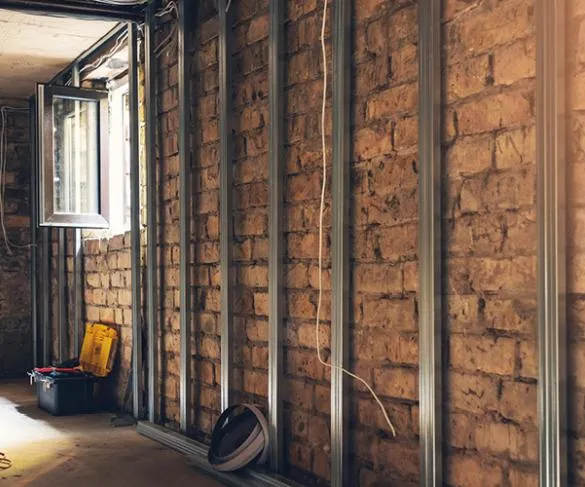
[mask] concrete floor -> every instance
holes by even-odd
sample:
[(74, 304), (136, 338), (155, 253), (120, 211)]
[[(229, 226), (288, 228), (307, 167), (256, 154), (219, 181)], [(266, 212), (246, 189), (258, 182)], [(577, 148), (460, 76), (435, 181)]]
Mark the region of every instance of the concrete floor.
[(14, 464), (9, 470), (0, 470), (0, 486), (31, 487), (66, 487), (70, 486), (89, 487), (156, 487), (194, 486), (199, 487), (222, 487), (220, 483), (196, 471), (188, 465), (184, 456), (137, 434), (133, 427), (116, 428), (110, 427), (110, 414), (98, 414), (64, 417), (54, 417), (37, 408), (36, 399), (28, 383), (0, 381), (0, 449)]

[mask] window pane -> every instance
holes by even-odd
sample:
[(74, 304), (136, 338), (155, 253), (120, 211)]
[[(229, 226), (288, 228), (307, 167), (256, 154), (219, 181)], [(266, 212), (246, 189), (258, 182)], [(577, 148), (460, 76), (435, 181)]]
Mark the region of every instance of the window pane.
[(99, 162), (97, 117), (99, 106), (96, 101), (74, 100), (54, 96), (53, 101), (54, 126), (53, 139), (54, 155), (53, 159), (54, 171), (54, 213), (76, 213), (80, 214), (99, 213), (99, 197), (98, 166)]

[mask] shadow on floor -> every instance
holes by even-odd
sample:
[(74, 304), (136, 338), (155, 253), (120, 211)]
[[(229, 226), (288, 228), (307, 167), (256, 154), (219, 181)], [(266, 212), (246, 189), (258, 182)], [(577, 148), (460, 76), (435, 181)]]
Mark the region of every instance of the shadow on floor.
[(113, 428), (110, 423), (111, 414), (96, 414), (62, 417), (54, 417), (37, 408), (33, 388), (25, 381), (0, 381), (0, 449), (12, 462), (12, 468), (0, 471), (0, 486), (29, 487), (64, 487), (76, 485), (87, 487), (159, 487), (191, 486), (204, 487), (222, 487), (216, 481), (194, 470), (188, 465), (184, 456), (138, 435), (133, 427)]

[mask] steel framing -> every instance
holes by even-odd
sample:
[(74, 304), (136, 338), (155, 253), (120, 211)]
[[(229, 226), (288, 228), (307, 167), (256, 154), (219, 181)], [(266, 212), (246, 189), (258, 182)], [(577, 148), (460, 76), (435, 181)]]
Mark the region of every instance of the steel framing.
[(29, 104), (31, 152), (30, 151), (31, 165), (30, 199), (31, 217), (31, 251), (30, 274), (31, 296), (31, 320), (33, 361), (34, 367), (39, 367), (39, 342), (38, 311), (38, 250), (37, 245), (38, 239), (37, 220), (38, 216), (37, 195), (37, 174), (36, 170), (37, 166), (36, 149), (36, 107), (35, 98), (31, 97)]
[[(81, 230), (77, 228), (73, 230), (74, 260), (74, 313), (73, 322), (74, 326), (73, 335), (73, 355), (76, 356), (80, 353), (80, 327), (82, 323), (83, 297), (83, 258), (82, 235)], [(75, 64), (72, 70), (72, 78), (73, 86), (80, 87), (80, 74), (79, 65)], [(76, 102), (76, 111), (79, 111), (79, 104)]]
[(156, 305), (157, 295), (156, 291), (157, 277), (156, 271), (157, 265), (157, 228), (157, 197), (155, 139), (156, 135), (155, 110), (156, 97), (155, 88), (154, 30), (155, 26), (154, 6), (150, 5), (147, 11), (144, 34), (145, 72), (145, 117), (147, 121), (145, 139), (147, 194), (147, 262), (146, 267), (147, 290), (146, 288), (148, 335), (147, 359), (148, 379), (148, 420), (154, 423), (156, 408), (155, 404), (156, 398), (157, 356), (156, 358), (157, 336)]
[(283, 363), (283, 259), (284, 252), (283, 211), (284, 120), (283, 111), (283, 67), (282, 56), (283, 38), (284, 4), (282, 0), (274, 0), (270, 2), (269, 51), (269, 107), (270, 115), (269, 138), (269, 179), (270, 201), (269, 224), (269, 360), (268, 368), (269, 374), (269, 387), (268, 394), (271, 455), (270, 456), (272, 471), (282, 471), (283, 449), (282, 401), (281, 386)]
[(139, 146), (138, 93), (138, 59), (137, 28), (134, 23), (128, 22), (129, 89), (130, 135), (130, 175), (131, 197), (131, 277), (132, 283), (131, 287), (132, 301), (132, 331), (133, 335), (132, 346), (132, 382), (133, 412), (135, 417), (141, 418), (143, 411), (141, 384), (142, 380), (142, 334), (141, 311), (141, 280), (140, 267), (141, 259), (140, 236), (140, 179)]
[(441, 408), (442, 404), (441, 347), (441, 223), (441, 165), (440, 132), (441, 80), (440, 50), (441, 0), (422, 0), (419, 9), (419, 348), (419, 408), (421, 457), (420, 468), (421, 485), (427, 487), (442, 487), (442, 439)]
[(226, 473), (215, 470), (209, 463), (207, 458), (208, 452), (208, 447), (204, 445), (175, 432), (169, 430), (161, 426), (146, 422), (138, 422), (137, 430), (139, 434), (158, 442), (183, 454), (190, 456), (191, 463), (199, 469), (204, 471), (211, 476), (222, 482), (222, 484), (235, 487), (300, 487), (300, 485), (292, 481), (275, 476), (252, 470), (246, 470), (235, 473)]
[(82, 233), (80, 229), (75, 229), (73, 237), (74, 239), (73, 246), (74, 244), (74, 321), (73, 319), (74, 326), (73, 335), (74, 345), (73, 343), (74, 351), (73, 353), (76, 357), (80, 352), (80, 332), (83, 328), (83, 256)]
[(349, 175), (350, 153), (350, 101), (351, 87), (350, 80), (351, 58), (351, 2), (336, 1), (334, 5), (333, 32), (333, 148), (332, 171), (332, 318), (331, 333), (331, 362), (334, 367), (331, 371), (331, 486), (340, 487), (348, 483), (348, 416), (344, 374), (340, 367), (346, 367), (348, 362), (349, 298), (349, 216), (350, 202)]
[(58, 228), (58, 246), (57, 265), (58, 297), (58, 344), (59, 362), (66, 360), (66, 344), (67, 322), (67, 301), (66, 294), (67, 290), (66, 275), (66, 230), (63, 228)]
[(57, 2), (45, 0), (0, 0), (0, 8), (14, 10), (26, 11), (27, 14), (43, 14), (62, 15), (92, 20), (133, 21), (137, 22), (143, 20), (143, 15), (142, 8), (108, 5), (90, 4), (79, 1), (73, 1)]
[(189, 0), (183, 0), (179, 3), (178, 56), (178, 95), (180, 126), (179, 139), (179, 152), (180, 168), (179, 187), (180, 209), (180, 349), (180, 425), (183, 432), (187, 431), (189, 420), (190, 395), (191, 387), (190, 373), (191, 357), (190, 338), (191, 334), (190, 305), (191, 292), (190, 285), (190, 244), (191, 196), (191, 180), (189, 138), (190, 109), (188, 76), (189, 50), (189, 32), (188, 28), (189, 14)]
[[(51, 231), (50, 227), (43, 227), (41, 230), (42, 247), (41, 251), (42, 261), (41, 260), (42, 290), (41, 294), (42, 300), (42, 310), (41, 314), (42, 320), (42, 343), (43, 351), (42, 356), (44, 365), (49, 365), (51, 358), (51, 328), (52, 324), (51, 307), (51, 274), (50, 270), (51, 256), (51, 248), (52, 244), (51, 239)], [(38, 175), (38, 166), (36, 172)]]
[(74, 257), (74, 317), (73, 321), (74, 325), (73, 336), (73, 353), (76, 357), (80, 352), (80, 331), (83, 327), (83, 256), (82, 233), (80, 229), (75, 229), (73, 233)]
[(233, 350), (232, 315), (232, 288), (231, 271), (232, 257), (231, 253), (232, 239), (232, 146), (230, 117), (231, 103), (231, 78), (229, 56), (230, 58), (231, 8), (226, 13), (226, 0), (218, 0), (220, 30), (219, 35), (219, 87), (220, 171), (220, 263), (221, 285), (221, 406), (222, 410), (230, 405), (232, 393), (232, 354)]
[(63, 79), (68, 73), (72, 73), (72, 81), (75, 81), (75, 74), (77, 69), (103, 49), (103, 46), (109, 42), (113, 41), (120, 34), (127, 29), (126, 23), (121, 23), (117, 25), (103, 37), (85, 51), (74, 61), (54, 76), (48, 84), (51, 85), (59, 82), (63, 83)]
[(566, 403), (566, 257), (565, 232), (566, 209), (565, 192), (566, 188), (565, 89), (565, 6), (563, 1), (537, 2), (537, 92), (536, 97), (537, 183), (538, 259), (538, 327), (539, 370), (538, 393), (539, 456), (540, 485), (550, 487), (567, 486)]
[[(41, 251), (40, 271), (41, 275), (40, 293), (42, 302), (40, 311), (41, 323), (42, 360), (44, 365), (50, 364), (51, 356), (51, 329), (52, 323), (51, 294), (51, 273), (50, 269), (52, 249), (51, 235), (52, 235), (50, 227), (40, 227)], [(39, 169), (39, 163), (41, 155), (41, 150), (39, 142), (35, 136), (35, 165), (33, 174), (36, 178), (38, 190), (40, 170)], [(37, 102), (35, 113), (35, 118), (36, 134), (42, 133), (43, 127), (43, 123), (40, 111), (39, 105)], [(38, 197), (37, 201), (36, 214), (38, 219), (39, 206), (38, 205)]]

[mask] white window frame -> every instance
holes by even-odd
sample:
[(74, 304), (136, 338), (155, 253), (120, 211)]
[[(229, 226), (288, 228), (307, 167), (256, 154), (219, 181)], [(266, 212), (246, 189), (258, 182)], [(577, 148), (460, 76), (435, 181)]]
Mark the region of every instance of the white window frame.
[(117, 235), (130, 231), (130, 171), (130, 144), (128, 131), (129, 127), (129, 115), (124, 106), (129, 92), (128, 79), (125, 77), (109, 83), (110, 122), (109, 139), (109, 158), (110, 162), (109, 169), (109, 179), (110, 235)]

